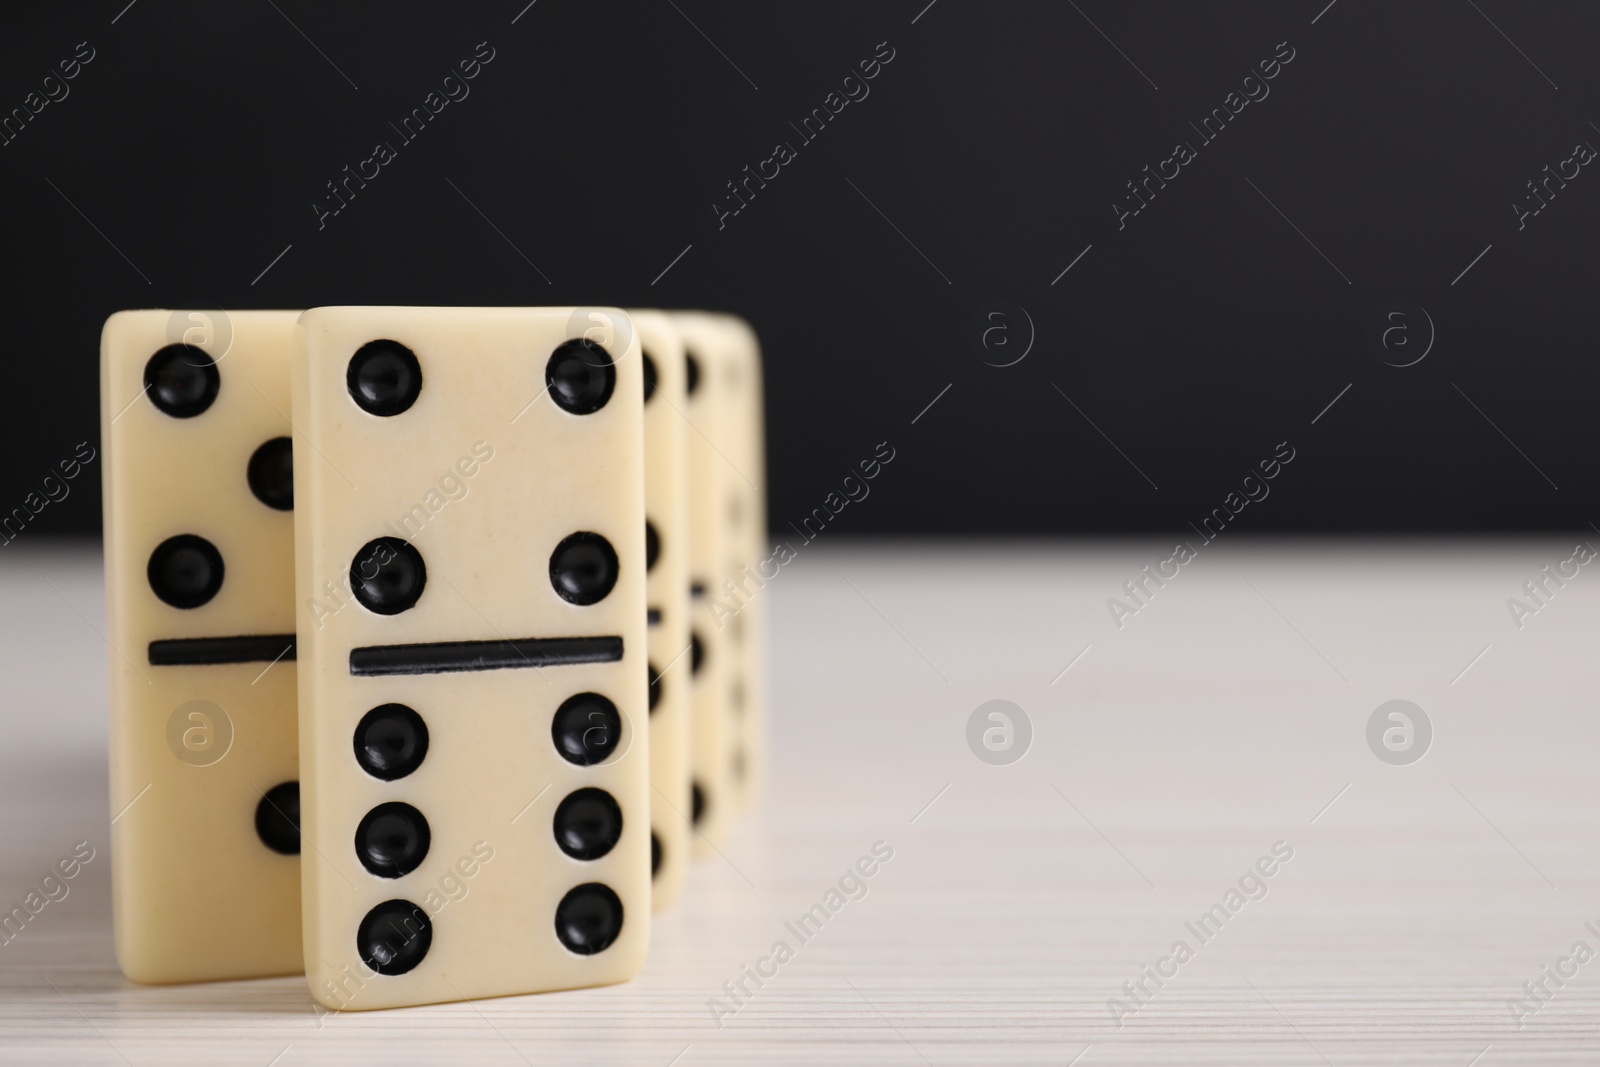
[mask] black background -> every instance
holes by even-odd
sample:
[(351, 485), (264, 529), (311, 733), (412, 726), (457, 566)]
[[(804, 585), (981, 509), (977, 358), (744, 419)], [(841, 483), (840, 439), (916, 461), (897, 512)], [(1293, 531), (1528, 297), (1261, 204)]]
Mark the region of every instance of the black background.
[[(1297, 456), (1237, 524), (1252, 531), (1585, 529), (1596, 508), (1594, 309), (1600, 169), (1588, 167), (1521, 229), (1512, 205), (1581, 141), (1600, 146), (1600, 7), (1570, 3), (1336, 1), (1204, 4), (896, 2), (777, 4), (708, 0), (456, 4), (409, 8), (280, 0), (222, 5), (117, 1), (8, 16), (0, 47), (0, 109), (11, 110), (84, 40), (96, 56), (0, 155), (7, 319), (0, 511), (10, 511), (80, 440), (97, 440), (97, 337), (105, 316), (122, 307), (303, 307), (321, 304), (603, 304), (733, 309), (756, 325), (767, 354), (771, 519), (776, 530), (818, 505), (883, 440), (897, 458), (833, 527), (851, 533), (1180, 531), (1212, 510), (1283, 440)], [(320, 231), (312, 204), (398, 122), (485, 40), (494, 61)], [(996, 299), (1025, 307), (1037, 334), (1026, 360), (989, 367), (967, 341), (973, 314)], [(1405, 304), (1425, 307), (1437, 339), (1422, 363), (1389, 367), (1367, 338), (1369, 321)], [(811, 144), (791, 129), (883, 42), (895, 57)], [(1285, 40), (1295, 57), (1212, 143), (1191, 130)], [(97, 465), (23, 534), (28, 539), (96, 531)], [(1121, 229), (1112, 204), (1182, 139), (1199, 157)], [(782, 140), (799, 156), (720, 230), (712, 203)]]

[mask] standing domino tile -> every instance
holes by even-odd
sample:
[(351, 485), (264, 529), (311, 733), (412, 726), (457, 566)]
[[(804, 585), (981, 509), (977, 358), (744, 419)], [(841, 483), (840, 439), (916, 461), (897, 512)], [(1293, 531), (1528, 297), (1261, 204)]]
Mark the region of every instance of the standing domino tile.
[(689, 779), (690, 654), (688, 619), (689, 587), (688, 481), (685, 466), (685, 365), (682, 340), (668, 315), (659, 311), (629, 310), (641, 342), (644, 365), (645, 492), (650, 699), (652, 898), (656, 912), (672, 904), (681, 892), (689, 853), (691, 798)]
[(328, 1007), (359, 1010), (604, 984), (632, 977), (648, 947), (650, 896), (642, 359), (627, 316), (617, 310), (334, 307), (308, 311), (297, 327), (294, 392), (297, 485), (296, 542), (303, 804), (308, 861), (303, 866), (305, 957), (313, 996)]
[(116, 952), (124, 974), (136, 981), (158, 984), (300, 973), (300, 846), (297, 771), (290, 402), (290, 368), (296, 312), (175, 312), (148, 310), (113, 314), (103, 330), (101, 399), (110, 700), (110, 776), (113, 900)]
[(727, 483), (728, 566), (720, 591), (734, 614), (722, 619), (731, 650), (728, 683), (730, 778), (737, 810), (746, 811), (757, 801), (765, 778), (765, 594), (760, 591), (766, 580), (777, 573), (761, 571), (770, 551), (766, 530), (765, 463), (762, 366), (755, 333), (744, 319), (726, 314), (713, 317), (725, 332), (715, 386), (725, 408), (721, 424), (725, 451), (734, 470)]
[(726, 533), (723, 508), (726, 462), (712, 442), (720, 438), (721, 407), (717, 403), (708, 375), (722, 333), (711, 319), (698, 313), (674, 312), (671, 316), (684, 341), (686, 374), (684, 415), (690, 427), (685, 435), (688, 481), (690, 551), (689, 565), (689, 607), (691, 686), (690, 758), (692, 821), (696, 831), (692, 851), (695, 856), (711, 855), (725, 839), (733, 812), (729, 786), (725, 629), (719, 629), (709, 601), (724, 566)]

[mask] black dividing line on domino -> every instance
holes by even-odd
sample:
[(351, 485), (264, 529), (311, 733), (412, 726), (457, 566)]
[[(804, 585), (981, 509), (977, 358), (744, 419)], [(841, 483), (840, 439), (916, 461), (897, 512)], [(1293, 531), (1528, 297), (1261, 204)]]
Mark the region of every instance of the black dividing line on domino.
[(156, 640), (149, 643), (148, 656), (151, 666), (185, 666), (296, 660), (296, 636), (292, 634), (277, 634)]
[(481, 641), (460, 641), (417, 644), (368, 646), (352, 649), (350, 656), (350, 673), (356, 676), (410, 675), (558, 666), (621, 661), (623, 654), (623, 639), (619, 636), (539, 638)]

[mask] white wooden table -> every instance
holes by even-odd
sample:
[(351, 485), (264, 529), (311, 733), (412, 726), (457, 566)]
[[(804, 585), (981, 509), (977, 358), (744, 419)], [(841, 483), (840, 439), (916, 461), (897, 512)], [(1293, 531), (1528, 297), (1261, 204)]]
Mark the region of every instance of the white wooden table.
[[(773, 744), (770, 796), (718, 859), (695, 869), (684, 902), (655, 925), (653, 955), (641, 977), (621, 987), (388, 1012), (322, 1016), (297, 978), (149, 989), (124, 981), (112, 957), (109, 911), (103, 625), (97, 550), (46, 550), (19, 543), (0, 552), (0, 902), (8, 911), (75, 841), (91, 841), (97, 858), (0, 953), (0, 1062), (277, 1065), (477, 1062), (512, 1064), (900, 1063), (1541, 1064), (1600, 1060), (1600, 960), (1586, 963), (1518, 1023), (1508, 1003), (1582, 941), (1599, 953), (1600, 851), (1599, 574), (1586, 567), (1518, 629), (1506, 604), (1540, 568), (1571, 556), (1572, 541), (1366, 545), (1220, 539), (1117, 629), (1105, 601), (1171, 549), (1159, 543), (810, 546), (772, 582)], [(1408, 767), (1384, 764), (1366, 746), (1367, 717), (1395, 697), (1423, 707), (1436, 732), (1426, 757)], [(967, 719), (982, 701), (1013, 700), (1032, 721), (1032, 747), (1018, 763), (989, 766), (967, 748)], [(880, 840), (894, 856), (806, 942), (787, 929)], [(1188, 929), (1280, 840), (1294, 855), (1204, 943)], [(782, 939), (794, 953), (718, 1025), (708, 1003)], [(1120, 1019), (1107, 1006), (1182, 939), (1193, 955)]]

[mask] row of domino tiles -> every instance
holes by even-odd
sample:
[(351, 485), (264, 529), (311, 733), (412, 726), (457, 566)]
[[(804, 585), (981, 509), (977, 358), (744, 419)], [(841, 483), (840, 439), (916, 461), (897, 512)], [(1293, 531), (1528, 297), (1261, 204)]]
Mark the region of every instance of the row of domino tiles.
[(708, 605), (762, 555), (765, 516), (760, 353), (749, 325), (730, 315), (592, 308), (327, 307), (301, 311), (115, 313), (103, 328), (101, 385), (111, 722), (113, 906), (119, 964), (133, 981), (167, 983), (306, 973), (314, 997), (329, 1008), (359, 1010), (614, 983), (643, 966), (651, 919), (680, 893), (689, 857), (713, 852), (761, 788), (763, 676), (760, 597), (727, 616)]

